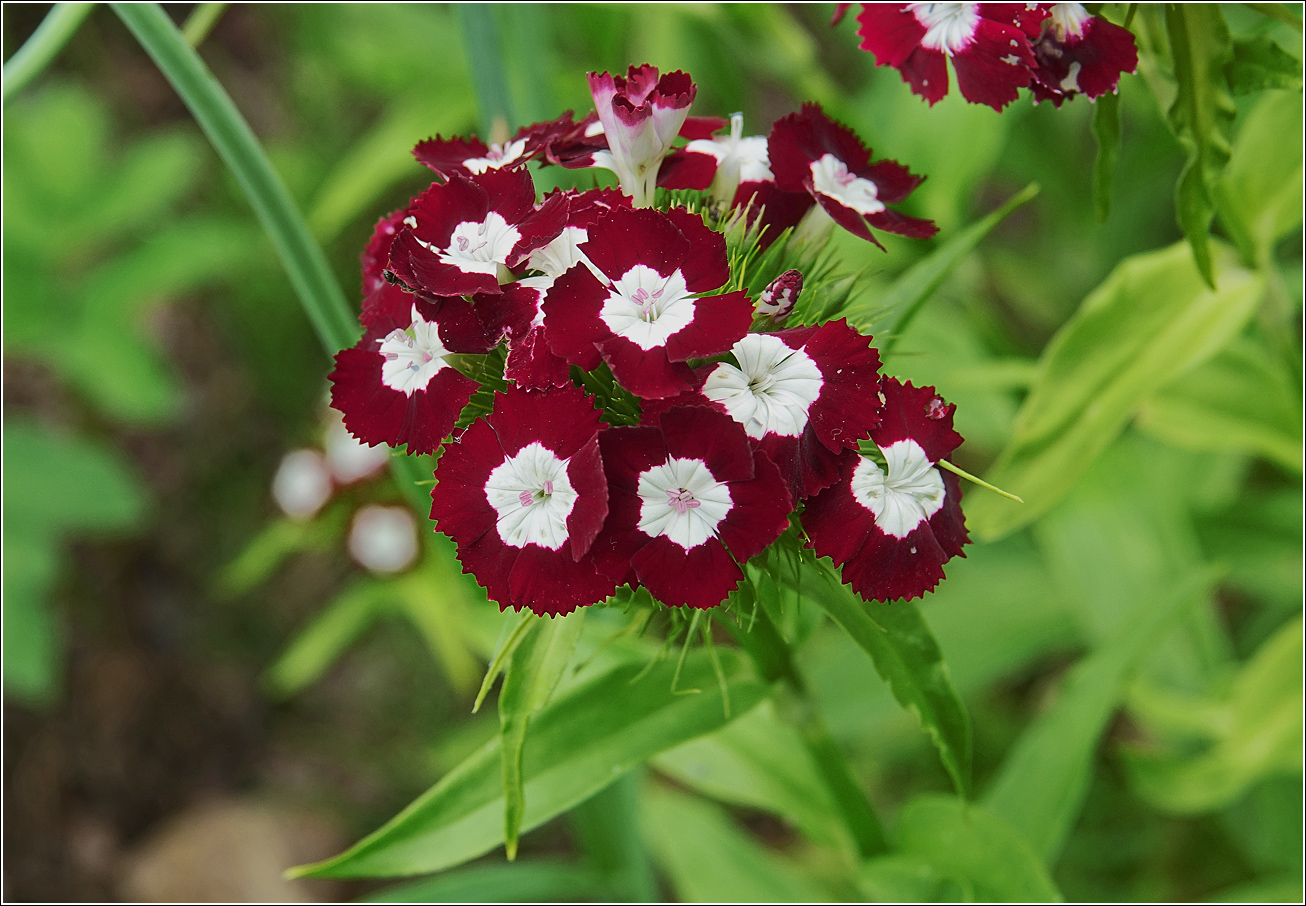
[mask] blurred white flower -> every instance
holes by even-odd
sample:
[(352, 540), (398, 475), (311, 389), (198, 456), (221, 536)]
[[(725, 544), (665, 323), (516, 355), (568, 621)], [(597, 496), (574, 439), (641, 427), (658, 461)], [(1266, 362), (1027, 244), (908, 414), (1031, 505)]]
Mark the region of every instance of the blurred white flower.
[(417, 524), (411, 510), (401, 506), (388, 507), (370, 505), (360, 508), (354, 518), (348, 542), (349, 553), (362, 565), (376, 573), (393, 573), (403, 570), (415, 561), (418, 551)]
[(351, 435), (341, 420), (337, 419), (331, 423), (327, 430), (325, 440), (325, 459), (331, 474), (337, 483), (344, 485), (366, 478), (381, 469), (388, 461), (390, 450), (386, 445), (366, 446)]
[(296, 520), (306, 520), (312, 517), (330, 497), (333, 487), (330, 473), (321, 455), (312, 449), (297, 449), (285, 455), (273, 480), (272, 493), (277, 504), (287, 515)]

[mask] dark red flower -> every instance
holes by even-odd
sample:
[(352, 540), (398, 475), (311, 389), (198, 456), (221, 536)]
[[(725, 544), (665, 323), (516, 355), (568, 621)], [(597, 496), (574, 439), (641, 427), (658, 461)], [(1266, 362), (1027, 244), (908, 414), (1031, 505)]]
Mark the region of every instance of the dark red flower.
[(746, 335), (732, 347), (734, 363), (725, 362), (712, 366), (700, 392), (742, 425), (751, 441), (777, 465), (795, 499), (805, 499), (834, 483), (838, 476), (839, 454), (867, 437), (879, 423), (879, 357), (869, 340), (840, 320), (820, 326)]
[[(406, 444), (410, 453), (432, 453), (452, 428), (477, 385), (447, 362), (450, 348), (449, 334), (475, 335), (480, 328), (465, 299), (428, 299), (405, 293), (395, 287), (383, 286), (371, 295), (365, 315), (372, 325), (356, 345), (335, 355), (336, 367), (331, 375), (331, 405), (343, 414), (346, 427), (357, 438), (370, 446), (383, 443), (395, 446)], [(409, 311), (405, 317), (398, 314), (405, 305)]]
[(590, 230), (590, 239), (579, 247), (589, 262), (571, 267), (550, 289), (543, 304), (547, 341), (555, 353), (588, 372), (605, 360), (619, 382), (631, 392), (650, 399), (672, 396), (694, 383), (688, 359), (722, 354), (747, 332), (752, 320), (752, 306), (744, 292), (704, 295), (722, 287), (730, 277), (723, 236), (707, 227), (698, 216), (677, 208), (667, 213), (644, 209), (630, 210), (616, 209)]
[(402, 225), (403, 220), (407, 213), (407, 207), (395, 211), (380, 219), (375, 226), (373, 234), (360, 258), (362, 273), (362, 292), (365, 297), (387, 284), (384, 275), (388, 267), (390, 247)]
[(880, 245), (869, 227), (914, 238), (929, 238), (938, 231), (932, 221), (906, 216), (886, 207), (904, 201), (923, 179), (893, 160), (870, 161), (870, 150), (864, 146), (852, 130), (831, 120), (817, 104), (808, 103), (798, 112), (775, 121), (768, 142), (772, 168), (778, 189), (792, 192), (807, 191), (834, 221), (856, 235)]
[(556, 120), (531, 124), (523, 127), (507, 142), (487, 145), (475, 136), (445, 139), (437, 136), (418, 143), (413, 150), (414, 157), (445, 180), (455, 173), (465, 176), (480, 175), (488, 170), (522, 166), (542, 153), (549, 141), (573, 126), (569, 112)]
[(609, 517), (595, 546), (596, 559), (615, 581), (641, 584), (666, 605), (705, 609), (719, 605), (742, 578), (741, 565), (772, 543), (787, 528), (790, 499), (778, 471), (763, 452), (753, 450), (740, 426), (724, 414), (706, 408), (682, 407), (661, 414), (658, 425), (609, 428), (599, 436), (609, 488)]
[(431, 513), (438, 529), (455, 540), (461, 562), (502, 608), (526, 606), (538, 614), (562, 614), (607, 599), (617, 583), (597, 570), (589, 551), (609, 509), (607, 487), (599, 452), (599, 414), (583, 391), (568, 387), (537, 391), (515, 389), (495, 394), (493, 414), (469, 426), (456, 443), (447, 444), (436, 470)]
[(657, 67), (646, 65), (630, 68), (626, 77), (591, 73), (589, 81), (596, 111), (608, 145), (607, 152), (595, 152), (594, 165), (608, 167), (616, 172), (624, 192), (633, 197), (635, 206), (644, 207), (651, 205), (659, 168), (684, 124), (696, 92), (696, 86), (688, 75), (679, 71), (660, 76)]
[(1051, 6), (1050, 15), (1043, 25), (1042, 33), (1033, 46), (1036, 63), (1030, 85), (1036, 100), (1050, 100), (1058, 107), (1065, 100), (1081, 93), (1092, 99), (1116, 90), (1121, 74), (1135, 72), (1138, 60), (1136, 46), (1131, 33), (1099, 16), (1091, 16), (1081, 4), (1059, 3)]
[(500, 284), (512, 281), (511, 270), (520, 267), (534, 251), (554, 239), (565, 224), (567, 200), (558, 193), (536, 208), (534, 185), (526, 168), (490, 170), (471, 179), (452, 173), (447, 183), (433, 185), (414, 200), (390, 249), (389, 270), (408, 287), (434, 295), (465, 295), (502, 292)]
[(1030, 40), (1043, 16), (1040, 4), (998, 3), (921, 3), (902, 4), (864, 3), (858, 17), (861, 49), (874, 53), (878, 65), (895, 66), (914, 91), (932, 105), (948, 93), (947, 59), (951, 59), (961, 94), (970, 102), (988, 105), (998, 110), (1018, 97), (1018, 89), (1027, 86), (1034, 63)]
[(943, 564), (961, 552), (968, 539), (960, 506), (961, 493), (957, 476), (934, 466), (963, 441), (952, 427), (953, 406), (944, 403), (930, 387), (918, 388), (885, 376), (881, 381), (884, 404), (880, 426), (871, 432), (884, 464), (850, 450), (843, 456), (838, 481), (807, 502), (801, 519), (812, 549), (841, 567), (842, 579), (867, 600), (911, 599), (933, 589), (944, 576)]

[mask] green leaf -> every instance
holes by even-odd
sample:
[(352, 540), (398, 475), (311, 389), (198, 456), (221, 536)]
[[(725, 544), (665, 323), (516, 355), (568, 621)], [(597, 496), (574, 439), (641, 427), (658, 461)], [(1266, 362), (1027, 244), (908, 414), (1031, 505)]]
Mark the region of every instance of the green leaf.
[(932, 864), (920, 856), (896, 853), (871, 859), (863, 863), (856, 879), (858, 889), (868, 901), (885, 903), (902, 902), (975, 902), (976, 896), (973, 887), (968, 881), (956, 879), (942, 873)]
[(21, 533), (10, 523), (3, 538), (3, 690), (34, 707), (49, 704), (59, 684), (60, 648), (60, 632), (47, 601), (60, 567), (59, 545), (55, 539), (39, 532)]
[[(1263, 645), (1239, 673), (1225, 703), (1192, 702), (1193, 710), (1210, 714), (1206, 726), (1197, 728), (1214, 738), (1214, 745), (1195, 755), (1171, 751), (1127, 750), (1125, 762), (1133, 788), (1149, 803), (1166, 811), (1187, 814), (1215, 811), (1231, 804), (1256, 782), (1273, 773), (1298, 773), (1302, 770), (1302, 655), (1302, 621), (1300, 617), (1287, 623)], [(1144, 706), (1138, 713), (1147, 726), (1158, 712), (1147, 708), (1148, 699), (1133, 698), (1131, 704)], [(1193, 728), (1187, 726), (1182, 734), (1191, 737)]]
[[(1037, 855), (1013, 828), (988, 810), (947, 796), (932, 794), (915, 798), (902, 809), (896, 829), (898, 852), (919, 858), (941, 875), (952, 879), (972, 891), (978, 902), (1059, 902), (1063, 899)], [(877, 863), (871, 862), (873, 872)]]
[(1261, 455), (1289, 470), (1302, 471), (1302, 424), (1300, 403), (1289, 376), (1269, 350), (1249, 339), (1239, 339), (1210, 361), (1164, 387), (1139, 407), (1137, 426), (1170, 445), (1188, 449)]
[(721, 809), (707, 802), (654, 786), (644, 796), (642, 819), (643, 833), (681, 902), (828, 902), (831, 895), (778, 853), (765, 849), (731, 822)]
[(968, 496), (967, 525), (980, 540), (995, 540), (1037, 519), (1067, 493), (1098, 455), (1120, 434), (1139, 404), (1163, 386), (1209, 358), (1242, 329), (1263, 294), (1264, 277), (1238, 267), (1226, 250), (1216, 245), (1220, 285), (1215, 291), (1206, 287), (1183, 244), (1128, 258), (1090, 295), (1044, 350), (1036, 380), (1016, 419), (1012, 439), (985, 479), (1023, 498), (1022, 505), (981, 489)]
[(886, 356), (916, 314), (952, 272), (978, 245), (985, 236), (1014, 210), (1034, 198), (1040, 190), (1036, 184), (1031, 184), (1011, 198), (995, 211), (958, 233), (900, 276), (873, 305), (868, 302), (856, 303), (836, 315), (846, 317), (850, 324), (865, 332), (882, 333), (880, 349)]
[(1165, 17), (1178, 92), (1167, 114), (1171, 125), (1189, 157), (1177, 183), (1175, 201), (1179, 225), (1187, 238), (1200, 273), (1209, 286), (1216, 287), (1208, 233), (1215, 211), (1215, 187), (1231, 153), (1230, 143), (1236, 110), (1224, 71), (1233, 58), (1229, 34), (1220, 8), (1213, 4), (1167, 4)]
[(1297, 904), (1303, 902), (1303, 887), (1300, 871), (1295, 875), (1289, 875), (1260, 879), (1243, 884), (1224, 890), (1212, 897), (1208, 898), (1206, 902), (1225, 903), (1286, 903)]
[(531, 718), (545, 706), (562, 678), (583, 628), (586, 609), (580, 609), (568, 615), (535, 620), (509, 657), (499, 698), (500, 731), (505, 807), (505, 841), (508, 860), (515, 859), (522, 818), (525, 811), (522, 766), (527, 731)]
[(300, 551), (323, 548), (338, 543), (343, 533), (347, 513), (343, 507), (330, 506), (315, 519), (304, 522), (281, 516), (268, 523), (218, 575), (217, 584), (218, 593), (225, 596), (244, 595), (269, 578), (286, 558)]
[(1303, 23), (1301, 17), (1297, 15), (1289, 8), (1289, 4), (1279, 3), (1245, 3), (1243, 5), (1277, 21), (1283, 22), (1301, 33), (1303, 29)]
[(828, 567), (809, 570), (816, 575), (803, 589), (810, 600), (826, 612), (872, 659), (880, 676), (887, 682), (899, 703), (915, 714), (934, 745), (960, 796), (969, 796), (972, 749), (971, 729), (968, 714), (953, 686), (939, 647), (914, 602), (902, 600), (889, 603), (865, 602), (843, 585)]
[(558, 862), (527, 860), (510, 865), (478, 865), (409, 883), (395, 885), (361, 898), (358, 902), (381, 903), (500, 903), (523, 902), (581, 902), (606, 900), (609, 894), (599, 875), (590, 868)]
[(1246, 261), (1259, 267), (1267, 266), (1276, 243), (1302, 224), (1303, 163), (1301, 143), (1293, 139), (1302, 131), (1302, 100), (1300, 92), (1272, 92), (1265, 95), (1246, 115), (1234, 144), (1231, 159), (1216, 189), (1217, 204), (1221, 223), (1238, 246)]
[(329, 353), (353, 344), (359, 332), (357, 321), (330, 269), (321, 249), (310, 235), (302, 217), (245, 120), (205, 64), (157, 4), (112, 4), (113, 8), (176, 89), (240, 185), (278, 251), (296, 293)]
[[(645, 669), (641, 663), (626, 664), (573, 686), (532, 719), (530, 744), (522, 761), (526, 807), (521, 826), (523, 833), (576, 806), (649, 757), (724, 725), (723, 704), (710, 659), (701, 651), (688, 655), (681, 672), (681, 685), (704, 688), (703, 694), (682, 696), (670, 691), (675, 664), (659, 663), (633, 683)], [(504, 841), (504, 805), (500, 743), (497, 737), (466, 760), (386, 825), (337, 857), (292, 871), (295, 875), (323, 877), (389, 876), (433, 872), (468, 861), (492, 850)], [(736, 713), (750, 709), (768, 693), (734, 651), (718, 651)]]
[(1162, 634), (1209, 592), (1216, 574), (1208, 568), (1182, 583), (1171, 595), (1154, 606), (1139, 609), (1112, 640), (1081, 661), (1067, 675), (1055, 703), (1028, 728), (1005, 759), (999, 773), (983, 798), (984, 807), (1018, 831), (1041, 858), (1049, 863), (1057, 857), (1079, 813), (1090, 782), (1099, 739), (1123, 694), (1128, 676), (1151, 651)]
[(323, 608), (308, 624), (298, 631), (288, 647), (267, 671), (264, 678), (264, 686), (274, 698), (289, 698), (319, 679), (357, 638), (370, 627), (382, 611), (387, 590), (386, 583), (364, 578), (350, 585)]
[(478, 711), (500, 673), (504, 670), (510, 658), (527, 633), (535, 628), (538, 616), (528, 609), (522, 609), (517, 615), (516, 623), (506, 617), (502, 622), (498, 639), (473, 706), (473, 714)]
[(689, 788), (727, 803), (770, 811), (794, 825), (815, 843), (853, 853), (855, 848), (836, 805), (800, 735), (789, 725), (780, 720), (771, 701), (765, 701), (749, 712), (716, 732), (691, 741), (655, 757), (651, 765)]
[(650, 902), (657, 899), (657, 887), (639, 828), (640, 792), (644, 783), (642, 771), (636, 770), (626, 774), (572, 810), (569, 815), (571, 824), (592, 868), (603, 880), (608, 898), (627, 902)]
[(7, 103), (11, 97), (19, 92), (44, 71), (72, 37), (94, 8), (95, 3), (57, 3), (25, 44), (3, 64), (3, 102)]
[(1303, 84), (1302, 61), (1285, 50), (1267, 34), (1260, 34), (1246, 40), (1235, 41), (1232, 48), (1233, 58), (1226, 68), (1228, 82), (1234, 95), (1242, 95), (1268, 89), (1302, 90)]
[(1092, 130), (1097, 146), (1093, 175), (1093, 191), (1095, 211), (1099, 223), (1104, 223), (1109, 216), (1112, 186), (1121, 143), (1121, 127), (1120, 100), (1118, 92), (1112, 92), (1097, 98), (1092, 115)]

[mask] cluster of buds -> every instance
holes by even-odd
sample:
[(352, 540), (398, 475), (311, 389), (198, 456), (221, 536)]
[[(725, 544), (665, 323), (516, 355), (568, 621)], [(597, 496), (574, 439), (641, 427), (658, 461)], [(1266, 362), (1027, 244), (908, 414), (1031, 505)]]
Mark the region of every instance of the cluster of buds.
[[(952, 428), (953, 409), (934, 393), (883, 374), (872, 340), (842, 320), (823, 322), (803, 309), (801, 265), (837, 226), (878, 245), (875, 230), (929, 238), (935, 225), (896, 210), (922, 179), (892, 160), (874, 161), (860, 138), (812, 104), (775, 122), (768, 136), (743, 137), (741, 121), (688, 116), (697, 89), (689, 76), (642, 65), (622, 76), (590, 75), (595, 112), (526, 126), (505, 144), (488, 146), (474, 138), (430, 139), (414, 152), (439, 177), (428, 189), (379, 222), (363, 256), (363, 339), (337, 355), (331, 399), (352, 434), (366, 444), (404, 445), (410, 454), (440, 453), (430, 517), (456, 544), (460, 561), (500, 605), (558, 615), (608, 599), (620, 586), (643, 587), (664, 605), (710, 608), (722, 603), (743, 577), (742, 566), (796, 525), (806, 545), (842, 568), (844, 580), (867, 599), (912, 598), (934, 587), (966, 541), (957, 480), (937, 465), (962, 442)], [(621, 188), (555, 191), (537, 200), (529, 164), (612, 169)], [(742, 272), (759, 256), (730, 254), (748, 241), (753, 249), (780, 243), (768, 257), (782, 273), (772, 279)], [(683, 206), (654, 203), (670, 187)], [(767, 280), (755, 301), (745, 287)], [(456, 432), (472, 411), (484, 414)]]
[[(899, 4), (866, 3), (857, 17), (862, 49), (874, 53), (878, 65), (896, 67), (914, 92), (932, 105), (948, 93), (947, 60), (951, 60), (960, 91), (968, 101), (1000, 109), (1017, 98), (1019, 88), (1029, 88), (1036, 101), (1049, 100), (1056, 106), (1080, 93), (1092, 99), (1116, 90), (1121, 74), (1137, 70), (1137, 49), (1129, 31), (1089, 12), (1079, 3), (921, 3)], [(851, 4), (841, 4), (835, 16), (836, 23)]]

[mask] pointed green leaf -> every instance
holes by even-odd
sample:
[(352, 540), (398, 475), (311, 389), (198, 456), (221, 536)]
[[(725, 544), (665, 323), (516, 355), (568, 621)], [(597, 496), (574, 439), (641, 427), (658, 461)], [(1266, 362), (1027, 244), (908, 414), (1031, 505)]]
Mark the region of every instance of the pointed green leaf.
[(1127, 678), (1167, 630), (1198, 601), (1208, 596), (1217, 574), (1207, 568), (1188, 580), (1155, 606), (1139, 609), (1111, 640), (1075, 666), (1066, 678), (1055, 703), (1026, 730), (1004, 761), (1001, 770), (982, 800), (986, 809), (1018, 831), (1041, 858), (1048, 862), (1055, 860), (1077, 818), (1092, 777), (1093, 761), (1101, 735), (1124, 694)]
[(1239, 267), (1226, 247), (1216, 245), (1220, 289), (1213, 291), (1204, 284), (1184, 244), (1128, 258), (1091, 294), (1045, 349), (1036, 379), (1016, 419), (1011, 442), (984, 478), (1025, 500), (1021, 505), (979, 488), (967, 497), (967, 527), (981, 540), (995, 540), (1037, 519), (1066, 494), (1100, 453), (1118, 436), (1138, 407), (1152, 393), (1210, 357), (1240, 331), (1261, 299), (1265, 278)]
[(371, 903), (498, 903), (525, 902), (586, 902), (607, 900), (609, 894), (599, 875), (590, 868), (565, 863), (538, 860), (517, 862), (511, 865), (477, 865), (413, 882), (395, 885), (361, 898), (358, 902)]
[(866, 602), (845, 586), (828, 568), (811, 568), (812, 575), (803, 589), (808, 598), (823, 610), (869, 655), (881, 677), (888, 683), (900, 705), (915, 713), (934, 745), (960, 796), (967, 797), (970, 792), (972, 742), (969, 716), (953, 685), (940, 649), (914, 601), (901, 600), (890, 603)]
[(1220, 221), (1249, 264), (1263, 267), (1269, 262), (1274, 246), (1302, 223), (1303, 166), (1301, 142), (1296, 139), (1302, 132), (1302, 95), (1298, 92), (1268, 92), (1245, 117), (1234, 144), (1231, 158), (1216, 191)]
[(515, 859), (525, 805), (523, 789), (522, 763), (527, 731), (531, 717), (545, 706), (562, 677), (580, 636), (587, 610), (582, 608), (568, 615), (536, 620), (509, 657), (499, 700), (500, 736), (505, 804), (505, 841), (509, 860)]
[[(524, 753), (522, 769), (526, 807), (521, 823), (523, 833), (579, 804), (649, 757), (722, 726), (726, 722), (712, 664), (704, 652), (694, 652), (685, 661), (680, 682), (703, 688), (703, 694), (683, 696), (670, 692), (674, 663), (659, 663), (633, 683), (645, 668), (641, 662), (623, 665), (568, 689), (532, 719), (530, 741)], [(500, 744), (497, 737), (472, 755), (386, 825), (341, 855), (317, 864), (295, 869), (295, 874), (322, 877), (399, 876), (438, 871), (479, 857), (504, 842), (504, 806)], [(737, 713), (750, 709), (768, 693), (735, 651), (720, 651), (732, 701)]]
[(306, 625), (298, 631), (286, 649), (268, 670), (264, 678), (265, 687), (274, 698), (289, 698), (313, 683), (335, 663), (349, 646), (373, 624), (385, 603), (386, 583), (364, 578), (350, 585), (330, 602)]
[(592, 869), (601, 877), (610, 898), (630, 902), (650, 902), (657, 899), (658, 889), (639, 826), (640, 792), (644, 784), (644, 771), (636, 770), (626, 774), (572, 810), (569, 816), (571, 825)]
[(1233, 58), (1230, 36), (1221, 11), (1216, 4), (1167, 4), (1165, 17), (1178, 92), (1167, 114), (1172, 128), (1189, 155), (1176, 187), (1176, 208), (1178, 221), (1187, 238), (1199, 270), (1208, 285), (1216, 286), (1208, 233), (1215, 210), (1214, 189), (1230, 156), (1232, 128), (1236, 110), (1224, 71)]

